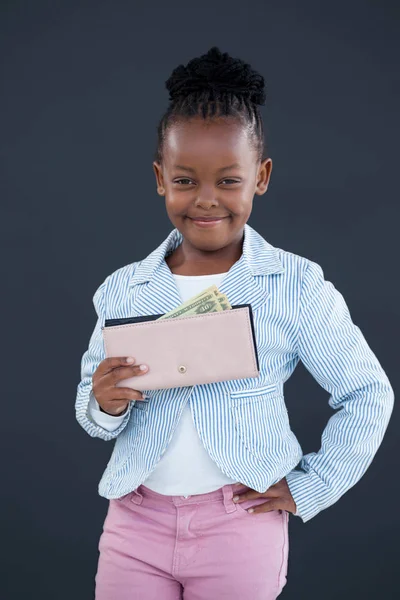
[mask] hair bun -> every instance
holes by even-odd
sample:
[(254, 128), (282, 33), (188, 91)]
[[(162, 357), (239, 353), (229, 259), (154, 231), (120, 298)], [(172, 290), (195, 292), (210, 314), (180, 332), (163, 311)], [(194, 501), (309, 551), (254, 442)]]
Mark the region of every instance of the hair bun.
[(215, 45), (205, 54), (188, 62), (187, 66), (181, 65), (175, 68), (166, 83), (166, 87), (169, 92), (170, 100), (175, 101), (193, 93), (206, 92), (211, 92), (216, 95), (226, 93), (230, 93), (240, 97), (247, 97), (249, 101), (257, 105), (264, 105), (266, 99), (264, 78), (247, 63), (239, 59), (235, 59), (227, 53), (223, 53)]

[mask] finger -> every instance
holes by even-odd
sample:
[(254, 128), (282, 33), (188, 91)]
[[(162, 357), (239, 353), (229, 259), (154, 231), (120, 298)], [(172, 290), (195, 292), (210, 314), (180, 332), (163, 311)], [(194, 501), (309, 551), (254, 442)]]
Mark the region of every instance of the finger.
[(235, 498), (239, 496), (239, 501), (243, 501), (249, 499), (254, 499), (259, 497), (268, 498), (277, 498), (282, 496), (282, 490), (278, 490), (272, 487), (268, 488), (265, 492), (261, 493), (254, 490), (249, 491), (234, 495), (234, 501), (236, 502)]
[(125, 402), (133, 400), (144, 400), (145, 398), (141, 391), (135, 390), (131, 388), (118, 387), (118, 388), (112, 390), (112, 392), (118, 394), (118, 398), (114, 397), (109, 400), (113, 402), (116, 401), (121, 402), (121, 401)]
[(238, 494), (233, 495), (233, 500), (235, 503), (239, 503), (244, 501), (247, 500), (255, 499), (260, 497), (264, 497), (264, 494), (262, 494), (257, 491), (253, 490), (249, 490), (249, 491)]
[(274, 501), (269, 501), (269, 502), (258, 505), (259, 506), (249, 508), (247, 512), (250, 512), (251, 514), (255, 514), (268, 512), (278, 510), (285, 510), (283, 503), (278, 500)]
[(136, 358), (132, 357), (109, 357), (101, 361), (97, 369), (100, 376), (102, 376), (110, 372), (117, 367), (126, 366), (130, 364), (134, 364)]
[(113, 385), (117, 384), (119, 381), (133, 377), (143, 375), (147, 373), (148, 369), (148, 365), (134, 365), (136, 366), (120, 367), (115, 368), (105, 376), (109, 378)]

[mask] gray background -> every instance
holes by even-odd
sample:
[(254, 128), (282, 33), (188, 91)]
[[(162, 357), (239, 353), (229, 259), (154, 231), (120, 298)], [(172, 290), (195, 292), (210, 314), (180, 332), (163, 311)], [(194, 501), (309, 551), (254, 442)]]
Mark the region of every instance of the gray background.
[[(0, 3), (1, 92), (0, 96), (2, 309), (2, 527), (0, 595), (5, 600), (28, 598), (81, 600), (92, 599), (98, 545), (108, 502), (97, 495), (97, 485), (113, 446), (89, 437), (75, 421), (74, 405), (81, 360), (96, 320), (92, 302), (94, 291), (111, 271), (145, 256), (164, 239), (172, 228), (156, 188), (152, 165), (157, 123), (168, 103), (164, 83), (174, 67), (206, 52), (213, 45), (251, 63), (266, 79), (268, 101), (263, 110), (268, 152), (274, 163), (268, 194), (256, 198), (250, 224), (274, 245), (317, 261), (346, 299), (352, 315), (386, 371), (396, 392), (398, 380), (399, 286), (398, 216), (399, 5), (395, 2), (260, 2), (142, 3), (118, 1), (2, 1)], [(281, 597), (288, 600), (389, 599), (398, 597), (399, 529), (398, 414), (395, 410), (379, 452), (363, 479), (334, 505), (305, 524), (293, 516), (290, 521), (290, 550), (288, 582)], [(319, 449), (322, 429), (331, 414), (326, 395), (301, 364), (284, 388), (291, 422), (305, 453)]]

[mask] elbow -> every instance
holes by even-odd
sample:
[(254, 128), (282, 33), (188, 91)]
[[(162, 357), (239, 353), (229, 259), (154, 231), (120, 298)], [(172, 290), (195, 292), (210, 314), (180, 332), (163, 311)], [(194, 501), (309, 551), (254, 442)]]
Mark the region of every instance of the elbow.
[(394, 406), (395, 396), (394, 391), (389, 382), (388, 384), (388, 388), (386, 396), (386, 405), (385, 403), (386, 409), (386, 415), (387, 421), (388, 423), (390, 419), (393, 412)]
[(389, 382), (386, 382), (377, 395), (377, 401), (375, 413), (376, 419), (376, 423), (379, 423), (378, 427), (379, 431), (380, 440), (385, 433), (387, 429), (393, 412), (394, 406), (394, 401), (395, 397), (393, 389)]

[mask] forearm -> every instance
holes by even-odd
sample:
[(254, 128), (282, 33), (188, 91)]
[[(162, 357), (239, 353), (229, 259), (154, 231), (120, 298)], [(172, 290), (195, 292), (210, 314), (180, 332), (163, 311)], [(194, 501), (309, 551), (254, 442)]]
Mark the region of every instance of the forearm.
[(320, 450), (303, 456), (297, 468), (289, 473), (286, 477), (300, 516), (305, 522), (335, 502), (360, 479), (372, 461), (384, 436), (394, 406), (394, 392), (386, 374), (375, 355), (367, 343), (360, 329), (352, 320), (344, 298), (332, 284), (324, 279), (322, 268), (309, 260), (303, 281), (297, 352), (301, 361), (314, 378), (330, 395), (328, 403), (336, 413), (329, 420), (322, 434)]
[(393, 389), (383, 373), (381, 379), (349, 394), (343, 402), (343, 408), (330, 418), (322, 434), (320, 450), (303, 456), (297, 468), (289, 473), (286, 477), (290, 489), (297, 506), (298, 515), (306, 522), (321, 511), (333, 504), (344, 494), (359, 481), (371, 463), (381, 443), (388, 425), (393, 408), (394, 398)]

